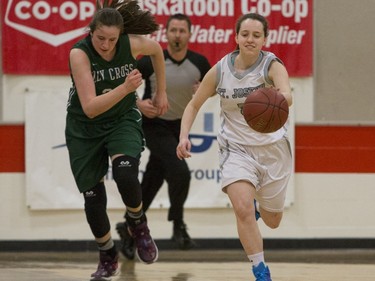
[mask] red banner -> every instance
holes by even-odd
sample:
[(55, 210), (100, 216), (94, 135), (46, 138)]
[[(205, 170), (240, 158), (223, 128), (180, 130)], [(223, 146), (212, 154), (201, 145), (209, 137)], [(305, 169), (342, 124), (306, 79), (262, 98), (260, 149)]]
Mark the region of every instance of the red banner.
[[(165, 24), (168, 17), (175, 13), (184, 13), (190, 16), (193, 24), (192, 28), (191, 49), (206, 55), (212, 65), (227, 53), (232, 51), (235, 47), (235, 26), (236, 20), (242, 13), (257, 12), (267, 17), (270, 25), (270, 32), (265, 49), (276, 53), (284, 62), (291, 77), (312, 76), (312, 5), (312, 0), (165, 0), (139, 0), (139, 4), (142, 9), (148, 10), (155, 15), (162, 28), (151, 36), (165, 47)], [(63, 0), (1, 0), (3, 20), (2, 36), (3, 62), (3, 72), (9, 74), (68, 74), (68, 54), (73, 43), (83, 36), (85, 28), (89, 23), (95, 10), (95, 1)]]

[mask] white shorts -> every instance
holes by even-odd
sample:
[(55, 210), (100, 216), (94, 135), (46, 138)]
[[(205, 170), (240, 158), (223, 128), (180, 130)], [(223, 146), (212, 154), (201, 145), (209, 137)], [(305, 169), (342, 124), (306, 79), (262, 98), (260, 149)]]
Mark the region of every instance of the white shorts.
[(283, 212), (288, 182), (292, 171), (292, 155), (290, 145), (288, 140), (284, 138), (274, 143), (263, 146), (245, 146), (231, 143), (227, 143), (227, 147), (220, 146), (219, 153), (219, 157), (222, 182), (222, 190), (226, 193), (226, 187), (232, 183), (242, 180), (250, 182), (256, 189), (255, 199), (259, 202), (260, 206), (264, 209), (271, 212)]

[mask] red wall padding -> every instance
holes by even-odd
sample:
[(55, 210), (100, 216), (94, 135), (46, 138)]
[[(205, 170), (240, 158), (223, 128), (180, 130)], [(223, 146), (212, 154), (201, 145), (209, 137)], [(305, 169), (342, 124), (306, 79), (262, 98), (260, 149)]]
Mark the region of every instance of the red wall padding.
[(297, 126), (295, 133), (296, 137), (295, 144), (295, 168), (296, 172), (323, 173), (375, 173), (375, 126)]
[(7, 172), (25, 172), (25, 140), (24, 125), (0, 125), (0, 172), (6, 173)]

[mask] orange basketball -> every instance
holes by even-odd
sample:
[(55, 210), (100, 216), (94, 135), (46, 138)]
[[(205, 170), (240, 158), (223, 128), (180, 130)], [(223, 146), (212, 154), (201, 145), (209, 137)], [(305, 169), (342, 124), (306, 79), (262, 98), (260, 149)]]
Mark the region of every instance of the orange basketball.
[(243, 106), (243, 115), (246, 121), (251, 128), (258, 132), (263, 133), (271, 133), (276, 131), (282, 127), (288, 119), (289, 109), (288, 103), (284, 96), (280, 92), (273, 88), (261, 88), (256, 90), (248, 95)]

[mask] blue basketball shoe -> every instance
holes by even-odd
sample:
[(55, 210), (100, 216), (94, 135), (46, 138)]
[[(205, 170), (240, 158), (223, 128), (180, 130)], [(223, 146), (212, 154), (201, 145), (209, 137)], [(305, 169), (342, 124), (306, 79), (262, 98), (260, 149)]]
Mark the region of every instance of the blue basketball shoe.
[(253, 266), (252, 269), (253, 273), (256, 278), (256, 280), (254, 281), (272, 281), (270, 273), (268, 266), (267, 266), (262, 262), (257, 266)]
[(261, 217), (260, 213), (257, 209), (256, 200), (254, 199), (255, 214), (256, 220), (259, 220), (260, 216)]

